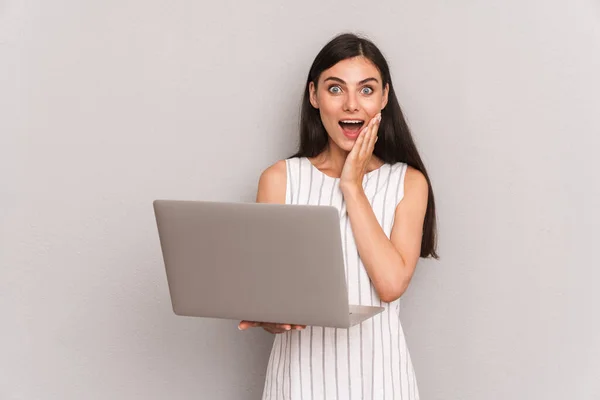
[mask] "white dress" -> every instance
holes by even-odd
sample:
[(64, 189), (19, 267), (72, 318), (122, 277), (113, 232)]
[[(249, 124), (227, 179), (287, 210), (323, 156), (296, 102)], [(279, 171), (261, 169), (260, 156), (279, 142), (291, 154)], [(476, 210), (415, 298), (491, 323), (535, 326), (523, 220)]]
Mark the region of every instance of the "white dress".
[[(340, 212), (340, 223), (349, 299), (349, 304), (384, 306), (385, 310), (381, 314), (349, 329), (309, 327), (301, 331), (292, 331), (276, 335), (268, 364), (263, 394), (263, 400), (280, 399), (305, 400), (337, 399), (418, 400), (419, 396), (415, 375), (399, 317), (399, 300), (389, 303), (381, 302), (366, 272), (358, 253), (343, 197), (339, 187), (339, 179), (330, 177), (314, 167), (308, 158), (286, 159), (287, 173), (286, 204), (334, 205)], [(366, 174), (362, 184), (377, 218), (385, 233), (389, 238), (394, 220), (396, 206), (404, 196), (404, 179), (407, 167), (406, 163), (397, 163), (393, 165), (387, 164)]]

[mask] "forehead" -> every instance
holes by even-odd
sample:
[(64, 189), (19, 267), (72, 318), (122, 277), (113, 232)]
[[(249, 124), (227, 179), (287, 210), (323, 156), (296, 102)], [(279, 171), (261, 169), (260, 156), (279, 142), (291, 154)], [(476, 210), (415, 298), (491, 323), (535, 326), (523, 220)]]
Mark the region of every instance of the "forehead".
[(375, 65), (368, 59), (361, 56), (343, 60), (339, 62), (323, 72), (318, 81), (323, 81), (329, 77), (337, 77), (349, 84), (355, 84), (367, 78), (374, 77), (381, 83), (381, 76), (379, 71)]

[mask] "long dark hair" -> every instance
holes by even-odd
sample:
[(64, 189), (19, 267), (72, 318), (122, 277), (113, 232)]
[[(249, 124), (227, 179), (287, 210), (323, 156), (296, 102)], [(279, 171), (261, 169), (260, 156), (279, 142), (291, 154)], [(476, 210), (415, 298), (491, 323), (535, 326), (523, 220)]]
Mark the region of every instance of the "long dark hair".
[(404, 162), (423, 173), (428, 183), (429, 188), (428, 203), (424, 223), (420, 257), (427, 257), (440, 258), (436, 252), (437, 240), (435, 205), (434, 197), (430, 180), (412, 137), (402, 112), (393, 87), (389, 68), (385, 58), (379, 49), (368, 39), (349, 33), (345, 33), (336, 37), (326, 44), (317, 55), (309, 71), (301, 107), (300, 130), (300, 140), (298, 152), (291, 157), (316, 157), (328, 147), (328, 136), (320, 117), (319, 111), (311, 105), (309, 87), (310, 81), (317, 87), (319, 78), (322, 72), (330, 68), (339, 62), (346, 59), (362, 56), (371, 61), (378, 69), (381, 75), (383, 88), (389, 84), (388, 101), (386, 106), (381, 112), (382, 118), (378, 133), (378, 138), (374, 150), (375, 155), (386, 163)]

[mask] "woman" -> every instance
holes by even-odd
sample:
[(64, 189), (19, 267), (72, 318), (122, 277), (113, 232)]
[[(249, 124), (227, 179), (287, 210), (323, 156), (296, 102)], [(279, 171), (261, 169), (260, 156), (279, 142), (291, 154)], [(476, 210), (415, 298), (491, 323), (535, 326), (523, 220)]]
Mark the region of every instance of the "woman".
[(385, 306), (384, 312), (350, 329), (340, 329), (242, 321), (239, 329), (259, 326), (276, 335), (267, 369), (263, 399), (420, 399), (415, 376), (399, 317), (399, 297), (406, 291), (420, 256), (437, 258), (434, 196), (429, 179), (405, 121), (395, 94), (387, 62), (376, 46), (370, 41), (352, 34), (342, 34), (328, 43), (315, 58), (308, 76), (302, 107), (299, 151), (289, 159), (279, 161), (263, 172), (258, 183), (257, 202), (299, 204), (333, 205), (339, 208), (349, 300), (351, 304)]

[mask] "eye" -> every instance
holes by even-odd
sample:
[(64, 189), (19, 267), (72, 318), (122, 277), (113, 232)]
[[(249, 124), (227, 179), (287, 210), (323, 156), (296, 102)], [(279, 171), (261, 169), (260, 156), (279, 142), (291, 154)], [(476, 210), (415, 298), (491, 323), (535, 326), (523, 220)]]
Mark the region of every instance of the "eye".
[(339, 86), (335, 85), (331, 86), (328, 89), (330, 93), (335, 94), (340, 94), (341, 92), (341, 88)]
[(369, 95), (373, 93), (373, 89), (370, 87), (365, 87), (361, 89), (361, 93), (365, 95)]

